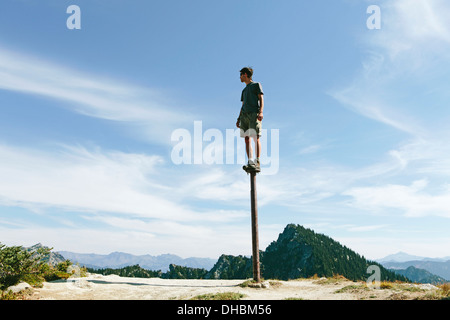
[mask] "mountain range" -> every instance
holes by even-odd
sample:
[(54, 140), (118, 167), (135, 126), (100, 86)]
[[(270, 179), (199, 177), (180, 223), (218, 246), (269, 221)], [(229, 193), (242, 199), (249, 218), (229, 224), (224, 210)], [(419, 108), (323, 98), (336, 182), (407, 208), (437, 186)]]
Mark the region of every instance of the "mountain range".
[[(404, 281), (408, 279), (415, 282), (428, 283), (441, 283), (450, 280), (450, 260), (436, 258), (432, 259), (409, 255), (402, 252), (374, 261), (367, 260), (362, 256), (329, 237), (298, 225), (288, 224), (277, 240), (272, 242), (264, 251), (260, 251), (261, 273), (265, 279), (286, 279), (307, 278), (315, 275), (328, 277), (338, 274), (352, 280), (365, 280), (371, 275), (367, 273), (367, 268), (372, 265), (378, 266), (380, 270), (381, 280), (393, 281), (398, 280)], [(133, 273), (149, 270), (157, 271), (164, 277), (172, 277), (176, 274), (182, 278), (186, 276), (213, 279), (243, 279), (252, 277), (252, 257), (240, 256), (222, 255), (217, 261), (209, 258), (190, 258), (184, 259), (178, 256), (170, 254), (165, 254), (157, 256), (147, 255), (136, 255), (120, 252), (114, 252), (107, 255), (77, 253), (66, 251), (55, 252), (51, 258), (52, 264), (68, 259), (73, 262), (92, 269), (123, 268), (135, 266)], [(39, 244), (32, 247), (43, 246)]]
[(128, 253), (118, 252), (114, 252), (107, 255), (95, 254), (76, 253), (67, 251), (59, 251), (59, 254), (75, 263), (94, 269), (113, 268), (120, 268), (133, 265), (138, 265), (149, 270), (160, 270), (164, 272), (169, 270), (169, 265), (172, 264), (180, 266), (184, 266), (194, 268), (198, 268), (211, 269), (216, 261), (216, 260), (208, 258), (200, 258), (192, 257), (184, 259), (176, 255), (170, 254), (165, 254), (156, 256), (148, 255), (133, 255)]
[(439, 261), (417, 260), (411, 260), (413, 261), (397, 262), (382, 262), (383, 266), (392, 270), (399, 273), (399, 270), (405, 270), (411, 267), (418, 269), (425, 270), (432, 274), (440, 277), (448, 281), (449, 281), (450, 277), (450, 260), (446, 261)]
[(383, 258), (375, 260), (381, 263), (396, 262), (418, 261), (428, 261), (445, 262), (450, 260), (450, 256), (445, 257), (441, 258), (431, 258), (412, 255), (407, 254), (409, 253), (401, 252), (397, 252), (399, 253), (389, 255)]
[(398, 252), (398, 253), (386, 256), (386, 257), (376, 260), (385, 267), (399, 274), (404, 275), (413, 281), (421, 283), (441, 283), (450, 281), (450, 256), (439, 258), (432, 258), (410, 255), (404, 252)]
[(391, 270), (398, 274), (400, 274), (406, 277), (412, 281), (415, 282), (419, 283), (442, 284), (447, 282), (449, 281), (424, 269), (417, 268), (413, 266), (410, 266), (406, 269), (389, 269)]

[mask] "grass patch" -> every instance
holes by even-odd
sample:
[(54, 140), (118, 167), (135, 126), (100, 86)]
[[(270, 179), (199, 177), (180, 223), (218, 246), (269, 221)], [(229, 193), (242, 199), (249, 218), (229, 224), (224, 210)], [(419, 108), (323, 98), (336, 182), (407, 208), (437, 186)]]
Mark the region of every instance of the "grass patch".
[(446, 297), (450, 297), (450, 283), (446, 283), (444, 284), (436, 286), (441, 290), (442, 295)]
[(245, 296), (245, 295), (240, 293), (234, 292), (225, 292), (221, 293), (214, 293), (199, 295), (192, 298), (189, 300), (239, 300)]
[(14, 293), (10, 290), (6, 291), (2, 291), (0, 296), (0, 300), (25, 300), (29, 298), (33, 293), (33, 289), (31, 288), (26, 288), (26, 289), (19, 291), (21, 292)]
[(357, 284), (353, 285), (349, 285), (335, 291), (334, 293), (340, 293), (353, 292), (359, 290), (368, 290), (367, 286), (364, 284)]
[(239, 287), (245, 288), (250, 287), (255, 284), (258, 283), (254, 280), (247, 280), (242, 283), (238, 285), (240, 286)]
[(413, 292), (423, 292), (427, 291), (424, 289), (419, 288), (421, 287), (415, 286), (406, 286), (408, 287), (403, 286), (399, 287), (401, 286), (396, 286), (396, 289), (399, 289), (404, 291)]
[(279, 281), (273, 280), (263, 281), (260, 283), (259, 283), (254, 280), (247, 280), (237, 286), (244, 288), (267, 288), (265, 285), (268, 284), (268, 287), (278, 288), (278, 287), (282, 286), (282, 283)]
[[(349, 280), (343, 276), (338, 274), (335, 275), (332, 276), (334, 277), (324, 279), (320, 279), (317, 281), (313, 283), (323, 285), (326, 284), (338, 284), (345, 281), (351, 281)], [(314, 279), (316, 278), (311, 278)]]
[(270, 287), (275, 288), (281, 287), (282, 285), (282, 283), (278, 281), (270, 281), (269, 279), (269, 283)]
[(382, 281), (380, 284), (380, 289), (392, 289), (394, 288), (394, 284), (391, 282), (386, 281)]
[(438, 289), (438, 290), (429, 293), (422, 297), (421, 297), (417, 299), (424, 300), (450, 300), (450, 283), (444, 283), (446, 284), (437, 285)]

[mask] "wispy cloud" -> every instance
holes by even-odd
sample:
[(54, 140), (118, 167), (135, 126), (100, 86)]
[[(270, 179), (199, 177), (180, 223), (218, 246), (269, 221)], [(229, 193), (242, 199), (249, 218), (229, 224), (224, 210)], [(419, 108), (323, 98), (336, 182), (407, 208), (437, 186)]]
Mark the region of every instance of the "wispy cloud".
[(147, 88), (99, 75), (84, 72), (52, 63), (40, 58), (2, 49), (0, 53), (0, 89), (48, 97), (62, 101), (61, 106), (87, 116), (122, 122), (130, 122), (140, 125), (141, 132), (148, 140), (170, 143), (170, 131), (192, 120), (191, 115), (184, 113), (182, 106), (168, 105), (165, 98), (156, 90)]
[(448, 186), (438, 194), (435, 193), (431, 194), (426, 191), (428, 184), (428, 180), (416, 180), (410, 186), (400, 185), (388, 185), (373, 187), (364, 187), (349, 189), (345, 194), (353, 197), (352, 205), (356, 206), (363, 209), (397, 209), (411, 217), (419, 217), (432, 215), (450, 218), (450, 187)]
[[(418, 124), (414, 124), (415, 121), (413, 117), (396, 112), (394, 106), (382, 100), (381, 95), (375, 94), (372, 86), (368, 84), (364, 87), (360, 81), (359, 83), (350, 86), (342, 90), (338, 90), (330, 93), (331, 96), (350, 109), (366, 117), (412, 135), (419, 135), (424, 131)], [(379, 93), (381, 90), (377, 90)]]
[[(79, 226), (73, 227), (61, 226), (51, 227), (30, 223), (22, 223), (17, 227), (12, 228), (0, 222), (0, 233), (2, 237), (2, 242), (11, 245), (20, 245), (29, 246), (34, 244), (38, 241), (54, 248), (54, 251), (63, 250), (78, 252), (92, 252), (106, 254), (117, 251), (129, 252), (136, 254), (150, 254), (154, 255), (172, 253), (186, 258), (191, 256), (218, 258), (220, 254), (251, 255), (251, 234), (248, 230), (248, 224), (198, 223), (189, 224), (170, 221), (145, 221), (130, 217), (111, 217), (106, 215), (88, 216), (83, 217), (94, 226)], [(260, 228), (260, 247), (263, 251), (267, 245), (276, 238), (283, 229), (283, 225), (262, 224)], [(105, 227), (98, 227), (101, 223)], [(16, 236), (20, 231), (20, 237)]]
[(164, 167), (164, 160), (159, 156), (151, 156), (143, 154), (132, 154), (115, 151), (89, 150), (83, 147), (63, 147), (52, 152), (39, 151), (28, 148), (22, 148), (0, 145), (0, 203), (38, 210), (49, 207), (93, 213), (108, 212), (173, 221), (227, 221), (239, 218), (242, 213), (223, 210), (195, 210), (173, 198), (177, 187), (163, 184), (167, 177), (162, 178), (158, 171)]
[[(374, 45), (384, 48), (392, 59), (401, 58), (405, 58), (404, 53), (410, 54), (419, 51), (431, 53), (431, 51), (438, 50), (440, 55), (442, 52), (442, 43), (450, 44), (450, 23), (448, 19), (450, 12), (450, 8), (447, 1), (443, 0), (401, 0), (397, 1), (383, 1), (382, 5), (383, 9), (383, 28), (386, 28), (388, 32), (380, 33), (372, 39)], [(419, 55), (414, 55), (414, 59), (419, 59)], [(414, 67), (419, 65), (415, 64), (409, 67)]]
[(371, 31), (367, 30), (361, 35), (361, 41), (367, 47), (367, 53), (356, 76), (350, 84), (330, 90), (329, 94), (346, 107), (355, 112), (415, 137), (425, 137), (434, 129), (428, 120), (437, 120), (432, 111), (428, 113), (434, 116), (430, 118), (423, 117), (424, 110), (430, 107), (426, 101), (430, 92), (437, 93), (436, 88), (442, 89), (442, 83), (447, 81), (450, 41), (450, 23), (448, 19), (450, 8), (448, 2), (437, 0), (402, 0), (398, 1), (384, 1), (380, 3), (382, 10), (382, 30)]

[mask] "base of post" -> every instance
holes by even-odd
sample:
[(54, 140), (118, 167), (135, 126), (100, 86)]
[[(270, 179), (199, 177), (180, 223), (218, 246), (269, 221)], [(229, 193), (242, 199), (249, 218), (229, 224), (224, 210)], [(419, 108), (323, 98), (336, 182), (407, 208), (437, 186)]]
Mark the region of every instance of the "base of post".
[(270, 283), (267, 281), (265, 281), (255, 282), (254, 279), (252, 283), (251, 281), (248, 285), (249, 287), (254, 288), (270, 288)]
[(254, 167), (249, 167), (244, 165), (243, 168), (243, 170), (249, 174), (249, 173), (253, 173), (256, 174), (260, 172), (261, 170)]

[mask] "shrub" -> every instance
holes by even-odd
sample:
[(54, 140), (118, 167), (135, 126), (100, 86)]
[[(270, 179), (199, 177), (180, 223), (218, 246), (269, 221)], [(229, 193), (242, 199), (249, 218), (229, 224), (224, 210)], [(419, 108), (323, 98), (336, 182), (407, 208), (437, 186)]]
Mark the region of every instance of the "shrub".
[(442, 293), (442, 296), (445, 298), (449, 298), (450, 296), (450, 283), (445, 283), (438, 286), (438, 289), (439, 287)]
[(62, 279), (67, 279), (73, 274), (67, 272), (68, 267), (72, 264), (69, 259), (53, 267), (42, 261), (49, 254), (52, 249), (45, 248), (41, 248), (35, 251), (29, 251), (19, 246), (8, 247), (0, 243), (0, 290), (2, 294), (1, 300), (9, 297), (5, 290), (9, 287), (15, 285), (21, 281), (27, 282), (29, 284), (34, 287), (38, 287), (42, 286), (43, 281), (52, 281)]
[(383, 289), (392, 289), (394, 286), (392, 282), (384, 281), (383, 280), (380, 284), (380, 288)]
[(245, 295), (240, 293), (234, 292), (223, 292), (221, 293), (212, 293), (195, 296), (196, 297), (191, 298), (191, 300), (239, 300), (245, 296)]
[(16, 284), (26, 276), (39, 274), (44, 263), (40, 261), (42, 257), (50, 253), (50, 249), (39, 249), (35, 252), (28, 252), (20, 246), (7, 247), (0, 243), (0, 290), (4, 290), (8, 287)]

